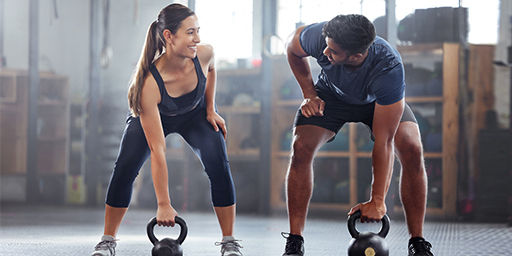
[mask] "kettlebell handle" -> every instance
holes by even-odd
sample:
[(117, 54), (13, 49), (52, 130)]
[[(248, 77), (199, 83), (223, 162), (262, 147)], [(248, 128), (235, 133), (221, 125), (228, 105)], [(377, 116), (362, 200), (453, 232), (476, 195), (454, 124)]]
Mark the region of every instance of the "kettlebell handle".
[[(353, 238), (357, 239), (358, 238), (360, 233), (355, 227), (356, 220), (361, 218), (361, 214), (362, 215), (360, 210), (349, 216), (347, 223), (348, 228), (349, 232)], [(384, 238), (386, 237), (389, 231), (390, 227), (390, 220), (388, 216), (386, 215), (385, 214), (381, 220), (382, 226), (380, 231), (378, 235)]]
[[(175, 223), (179, 225), (181, 229), (180, 228), (180, 232), (179, 236), (176, 241), (180, 244), (182, 244), (186, 237), (188, 232), (188, 230), (185, 220), (177, 216), (175, 218)], [(157, 218), (153, 217), (150, 221), (147, 226), (147, 234), (149, 238), (153, 245), (159, 241), (155, 236), (154, 233), (154, 228), (157, 224)]]

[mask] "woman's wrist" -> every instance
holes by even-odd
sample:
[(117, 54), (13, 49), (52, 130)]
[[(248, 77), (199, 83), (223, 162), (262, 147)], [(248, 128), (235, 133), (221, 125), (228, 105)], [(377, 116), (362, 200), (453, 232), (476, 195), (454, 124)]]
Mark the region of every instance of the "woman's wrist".
[(158, 202), (158, 207), (169, 206), (170, 206), (170, 201), (168, 200), (166, 201)]

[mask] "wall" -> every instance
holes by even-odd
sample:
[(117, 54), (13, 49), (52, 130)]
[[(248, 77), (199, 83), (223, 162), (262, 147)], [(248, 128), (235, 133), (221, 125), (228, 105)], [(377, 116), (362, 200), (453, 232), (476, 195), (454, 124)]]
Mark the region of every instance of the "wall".
[[(40, 14), (39, 22), (40, 66), (40, 71), (50, 71), (70, 77), (71, 96), (85, 98), (87, 95), (89, 66), (90, 24), (90, 1), (76, 0), (56, 1), (58, 17), (54, 17), (54, 9), (53, 0), (39, 0)], [(101, 70), (102, 91), (121, 90), (126, 92), (129, 79), (138, 59), (144, 42), (147, 29), (150, 23), (157, 18), (159, 10), (172, 1), (163, 3), (157, 0), (132, 1), (120, 0), (111, 0), (109, 22), (109, 43), (113, 50), (113, 57), (109, 66)], [(29, 0), (5, 0), (4, 19), (4, 53), (6, 57), (7, 68), (27, 70), (28, 66), (28, 42), (29, 38), (28, 29), (28, 18)], [(120, 98), (126, 103), (126, 95), (122, 94)]]
[[(510, 78), (510, 67), (505, 67), (495, 66), (495, 108), (498, 114), (500, 126), (504, 128), (509, 127), (510, 121), (510, 95), (511, 91)], [(495, 53), (495, 59), (507, 63), (507, 47), (511, 45), (512, 36), (511, 32), (512, 28), (512, 1), (505, 0), (501, 0), (500, 6), (500, 10), (498, 40)]]
[[(72, 93), (84, 94), (87, 85), (89, 58), (89, 1), (77, 0), (57, 1), (58, 19), (54, 15), (53, 0), (39, 0), (39, 7), (39, 57), (40, 71), (52, 71), (58, 74), (68, 76)], [(29, 34), (28, 27), (29, 21), (28, 14), (29, 0), (5, 0), (4, 21), (4, 51), (6, 58), (7, 68), (28, 70), (28, 46)]]

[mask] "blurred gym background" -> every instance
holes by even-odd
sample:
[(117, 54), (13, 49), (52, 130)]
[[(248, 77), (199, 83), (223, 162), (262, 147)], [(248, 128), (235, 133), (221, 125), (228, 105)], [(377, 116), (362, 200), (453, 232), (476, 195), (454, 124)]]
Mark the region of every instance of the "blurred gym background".
[[(406, 71), (406, 97), (417, 117), (422, 134), (429, 185), (427, 220), (490, 221), (504, 223), (512, 221), (511, 175), (512, 143), (510, 71), (512, 63), (512, 2), (507, 0), (431, 0), (419, 1), (397, 0), (185, 0), (180, 2), (195, 10), (201, 26), (201, 40), (215, 47), (218, 74), (216, 103), (228, 126), (227, 142), (232, 172), (237, 187), (238, 213), (247, 214), (286, 216), (284, 181), (290, 150), (292, 119), (301, 101), (300, 88), (291, 73), (283, 53), (285, 41), (297, 26), (328, 20), (338, 14), (361, 13), (374, 22), (378, 33), (398, 49), (402, 55)], [(31, 206), (103, 208), (105, 195), (128, 112), (127, 97), (128, 82), (140, 54), (149, 24), (156, 19), (159, 10), (174, 1), (144, 0), (0, 0), (0, 201), (2, 208)], [(310, 209), (311, 216), (343, 216), (355, 203), (368, 200), (371, 177), (371, 145), (367, 128), (358, 124), (345, 125), (333, 142), (322, 148), (315, 162), (315, 188)], [(171, 135), (167, 139), (170, 194), (174, 206), (181, 212), (211, 212), (208, 180), (198, 160), (179, 136)], [(141, 171), (134, 188), (132, 208), (157, 209), (148, 161)], [(388, 211), (392, 218), (401, 218), (402, 213), (398, 190), (399, 163), (396, 162), (393, 181), (388, 196)], [(319, 68), (312, 59), (313, 74), (318, 74)]]

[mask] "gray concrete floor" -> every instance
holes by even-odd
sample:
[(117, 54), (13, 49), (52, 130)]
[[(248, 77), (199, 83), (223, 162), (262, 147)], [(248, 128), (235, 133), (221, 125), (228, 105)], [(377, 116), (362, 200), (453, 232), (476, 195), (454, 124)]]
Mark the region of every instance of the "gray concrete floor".
[[(54, 207), (2, 206), (0, 213), (0, 256), (21, 255), (86, 255), (90, 253), (102, 234), (103, 228), (103, 210), (78, 207)], [(425, 226), (425, 236), (433, 244), (435, 255), (494, 256), (512, 255), (512, 229), (503, 224), (491, 224), (427, 222)], [(288, 230), (287, 220), (285, 216), (275, 217), (265, 217), (241, 215), (237, 218), (236, 231), (236, 238), (241, 239), (245, 255), (282, 255), (285, 242), (279, 232)], [(333, 220), (309, 219), (305, 231), (306, 255), (316, 256), (327, 255), (346, 255), (347, 246), (350, 240), (345, 220)], [(182, 212), (181, 216), (186, 219), (189, 227), (189, 234), (183, 246), (185, 255), (220, 255), (219, 248), (213, 244), (221, 238), (215, 215), (211, 213), (198, 213)], [(152, 210), (130, 209), (119, 231), (118, 238), (117, 255), (122, 256), (149, 255), (152, 247), (146, 235), (146, 223), (156, 213)], [(391, 256), (407, 255), (406, 247), (408, 238), (407, 228), (403, 221), (394, 220), (387, 238)], [(166, 236), (177, 237), (177, 229), (155, 227), (155, 233), (158, 238)], [(376, 230), (380, 227), (376, 224), (358, 225), (360, 231)]]

